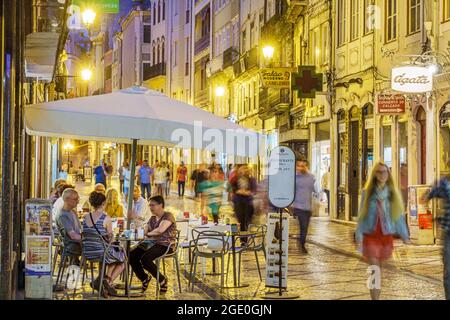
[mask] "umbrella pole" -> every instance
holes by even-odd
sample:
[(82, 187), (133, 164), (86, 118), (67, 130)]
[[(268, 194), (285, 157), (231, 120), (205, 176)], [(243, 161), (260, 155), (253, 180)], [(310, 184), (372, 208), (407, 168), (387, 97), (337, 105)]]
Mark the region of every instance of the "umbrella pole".
[(130, 228), (130, 221), (129, 217), (131, 216), (133, 203), (133, 195), (135, 183), (136, 163), (137, 143), (138, 139), (133, 139), (132, 148), (131, 162), (130, 183), (128, 195), (128, 199), (127, 226), (127, 230), (131, 229)]

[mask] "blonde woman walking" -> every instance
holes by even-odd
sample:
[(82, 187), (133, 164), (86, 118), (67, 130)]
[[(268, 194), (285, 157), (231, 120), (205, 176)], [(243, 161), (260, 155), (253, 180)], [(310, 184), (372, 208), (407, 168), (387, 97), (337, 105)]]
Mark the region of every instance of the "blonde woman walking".
[(358, 224), (356, 234), (357, 245), (362, 246), (362, 252), (364, 257), (375, 272), (375, 277), (379, 277), (378, 281), (375, 281), (375, 285), (369, 287), (372, 300), (379, 300), (381, 292), (381, 270), (382, 262), (392, 257), (393, 248), (393, 241), (394, 235), (399, 236), (405, 243), (409, 241), (409, 234), (406, 222), (403, 202), (389, 169), (386, 164), (380, 162), (375, 165), (365, 188), (362, 193)]

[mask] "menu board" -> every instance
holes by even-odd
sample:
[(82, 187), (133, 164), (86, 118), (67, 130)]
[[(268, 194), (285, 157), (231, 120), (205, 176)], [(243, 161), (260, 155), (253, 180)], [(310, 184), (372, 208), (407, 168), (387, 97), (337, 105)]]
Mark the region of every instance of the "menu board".
[(408, 202), (409, 212), (409, 222), (410, 238), (417, 244), (434, 244), (434, 222), (431, 201), (427, 201), (427, 194), (431, 191), (431, 187), (426, 185), (409, 186)]
[(33, 199), (31, 200), (27, 200), (25, 206), (25, 217), (26, 235), (33, 235), (52, 236), (52, 223), (51, 219), (52, 205), (51, 201), (47, 200), (37, 199)]
[(26, 276), (51, 276), (51, 236), (26, 236), (26, 249), (25, 272)]
[[(288, 265), (288, 255), (289, 233), (289, 214), (284, 213), (282, 217), (282, 226), (280, 226), (280, 215), (277, 213), (268, 213), (268, 229), (266, 237), (266, 242), (267, 246), (266, 249), (267, 253), (266, 262), (266, 287), (271, 287), (278, 288), (280, 276), (279, 274), (280, 264), (281, 263), (282, 269), (281, 279), (282, 288), (287, 289)], [(281, 235), (282, 241), (282, 248), (281, 261), (280, 260), (280, 243), (279, 241)]]

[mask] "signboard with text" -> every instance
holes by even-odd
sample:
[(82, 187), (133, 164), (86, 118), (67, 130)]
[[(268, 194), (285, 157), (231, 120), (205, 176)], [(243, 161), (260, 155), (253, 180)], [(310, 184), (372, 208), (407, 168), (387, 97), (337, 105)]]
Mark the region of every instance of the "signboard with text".
[(381, 115), (386, 115), (401, 114), (405, 113), (406, 107), (406, 98), (402, 95), (377, 95), (377, 113)]
[(433, 73), (432, 69), (425, 66), (403, 66), (403, 67), (392, 68), (391, 82), (392, 81), (391, 85), (393, 90), (401, 92), (410, 93), (422, 93), (429, 92), (433, 90)]
[(290, 88), (291, 84), (291, 69), (287, 68), (265, 68), (260, 70), (260, 74), (262, 82), (262, 87), (268, 87), (277, 89), (281, 89)]
[(289, 147), (280, 146), (272, 150), (270, 155), (268, 167), (269, 171), (269, 199), (273, 206), (280, 208), (287, 208), (292, 204), (295, 198), (295, 154)]
[(86, 8), (90, 8), (96, 12), (97, 14), (108, 13), (119, 13), (119, 7), (120, 1), (118, 0), (72, 0), (72, 4), (80, 7), (81, 9)]

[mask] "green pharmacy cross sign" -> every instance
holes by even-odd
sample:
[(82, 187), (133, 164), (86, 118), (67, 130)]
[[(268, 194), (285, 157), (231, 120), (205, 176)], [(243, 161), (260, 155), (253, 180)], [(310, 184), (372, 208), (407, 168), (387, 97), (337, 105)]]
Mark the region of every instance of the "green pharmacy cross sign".
[(316, 73), (316, 66), (299, 66), (298, 73), (293, 73), (291, 80), (291, 86), (293, 91), (298, 91), (298, 98), (310, 98), (312, 99), (316, 97), (316, 92), (323, 92), (323, 74), (319, 73)]
[(119, 0), (73, 0), (73, 5), (79, 6), (80, 8), (89, 7), (99, 14), (106, 13), (119, 13)]

